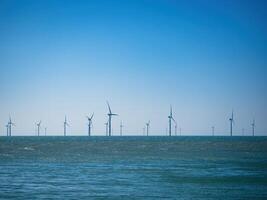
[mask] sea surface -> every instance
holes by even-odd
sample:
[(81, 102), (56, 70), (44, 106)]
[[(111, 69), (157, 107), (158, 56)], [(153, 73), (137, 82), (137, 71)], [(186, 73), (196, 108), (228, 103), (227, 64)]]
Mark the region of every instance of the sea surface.
[(88, 137), (50, 137), (0, 137), (0, 199), (107, 199), (179, 199), (183, 200), (196, 199), (214, 199), (218, 200), (239, 199), (267, 199), (267, 137), (185, 137), (181, 136), (173, 137)]

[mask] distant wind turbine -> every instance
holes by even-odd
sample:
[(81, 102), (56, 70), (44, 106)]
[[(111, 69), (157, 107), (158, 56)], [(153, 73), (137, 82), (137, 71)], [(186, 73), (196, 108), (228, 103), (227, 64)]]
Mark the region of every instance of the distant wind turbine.
[(147, 124), (146, 122), (146, 131), (148, 137), (149, 132), (150, 122), (149, 120)]
[(122, 122), (121, 120), (120, 127), (120, 136), (122, 136), (122, 129), (123, 127)]
[(230, 125), (230, 136), (234, 135), (233, 134), (233, 128), (234, 118), (234, 114), (232, 109), (232, 113), (230, 119), (229, 117)]
[(105, 123), (106, 131), (106, 136), (108, 136), (108, 122)]
[(175, 136), (177, 136), (177, 124), (175, 120)]
[(92, 119), (94, 115), (94, 113), (90, 116), (92, 117), (88, 117), (87, 115), (88, 123), (88, 136), (91, 136), (91, 129), (92, 123)]
[(172, 114), (172, 106), (170, 106), (170, 115), (168, 116), (169, 120), (169, 136), (171, 136), (171, 128), (172, 122), (173, 120), (176, 124), (176, 122), (173, 117)]
[(9, 131), (9, 136), (13, 135), (12, 134), (12, 126), (16, 126), (15, 125), (12, 121), (10, 116), (9, 119), (8, 125)]
[(64, 136), (66, 136), (66, 127), (70, 125), (67, 123), (67, 117), (65, 115), (64, 128)]
[(107, 114), (109, 118), (109, 122), (108, 123), (109, 127), (108, 132), (110, 137), (111, 136), (112, 126), (111, 122), (112, 118), (112, 116), (116, 116), (119, 114), (112, 113), (110, 106), (107, 100), (108, 110), (109, 108), (109, 113)]
[(47, 133), (47, 127), (45, 127), (45, 137)]
[(215, 128), (216, 127), (212, 126), (212, 136), (214, 136)]
[(251, 125), (252, 127), (252, 136), (256, 135), (255, 134), (255, 119), (253, 119), (253, 121)]
[(37, 127), (37, 135), (39, 136), (40, 135), (40, 131), (41, 121), (38, 122), (40, 123), (36, 123)]
[(9, 134), (9, 125), (7, 125), (9, 124), (5, 125), (6, 129), (6, 133), (8, 137)]

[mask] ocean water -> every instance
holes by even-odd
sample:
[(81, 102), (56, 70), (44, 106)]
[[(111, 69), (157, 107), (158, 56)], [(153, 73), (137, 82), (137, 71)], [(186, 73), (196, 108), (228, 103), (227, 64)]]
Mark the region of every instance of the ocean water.
[(180, 199), (184, 200), (195, 199), (214, 199), (218, 200), (239, 199), (267, 199), (267, 137), (0, 137), (0, 199), (136, 199)]

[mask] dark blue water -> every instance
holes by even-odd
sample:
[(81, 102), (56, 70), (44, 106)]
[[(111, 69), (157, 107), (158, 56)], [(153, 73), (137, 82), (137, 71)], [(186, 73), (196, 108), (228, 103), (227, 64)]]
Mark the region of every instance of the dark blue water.
[(0, 199), (187, 199), (267, 199), (267, 137), (108, 137), (7, 137), (0, 137)]

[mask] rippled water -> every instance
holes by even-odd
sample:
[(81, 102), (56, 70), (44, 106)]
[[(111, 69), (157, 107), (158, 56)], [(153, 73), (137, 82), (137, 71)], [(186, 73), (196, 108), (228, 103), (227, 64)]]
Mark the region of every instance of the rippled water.
[(89, 137), (0, 137), (0, 199), (218, 199), (267, 199), (267, 137)]

